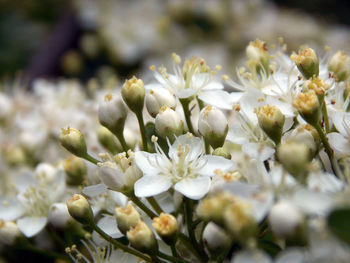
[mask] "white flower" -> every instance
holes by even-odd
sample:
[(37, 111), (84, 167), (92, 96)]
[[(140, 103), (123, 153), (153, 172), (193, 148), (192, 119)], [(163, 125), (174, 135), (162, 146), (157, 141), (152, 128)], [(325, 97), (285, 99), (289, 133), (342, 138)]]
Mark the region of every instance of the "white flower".
[(205, 93), (224, 89), (222, 83), (216, 80), (215, 72), (210, 69), (206, 64), (205, 60), (195, 57), (190, 58), (192, 59), (186, 59), (184, 63), (182, 68), (180, 67), (181, 59), (177, 54), (173, 53), (172, 56), (173, 60), (173, 64), (174, 74), (168, 74), (166, 68), (160, 67), (157, 72), (154, 66), (151, 66), (151, 68), (154, 72), (155, 77), (160, 84), (174, 94), (180, 99), (189, 98), (194, 95), (196, 95), (201, 99)]
[(210, 177), (214, 175), (214, 171), (219, 168), (222, 170), (228, 170), (233, 164), (233, 162), (222, 157), (209, 155), (204, 155), (204, 150), (203, 143), (200, 139), (188, 134), (178, 137), (174, 143), (169, 149), (169, 159), (157, 143), (155, 143), (157, 153), (153, 154), (141, 151), (135, 153), (136, 163), (145, 175), (135, 183), (135, 195), (141, 197), (153, 196), (166, 191), (173, 185), (174, 189), (189, 198), (197, 200), (203, 197), (209, 191), (211, 183)]

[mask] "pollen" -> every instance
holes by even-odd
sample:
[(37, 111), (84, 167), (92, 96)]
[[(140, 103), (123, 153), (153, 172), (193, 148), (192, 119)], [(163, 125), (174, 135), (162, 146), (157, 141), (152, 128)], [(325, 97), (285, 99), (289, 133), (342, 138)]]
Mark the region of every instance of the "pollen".
[(212, 106), (209, 105), (205, 107), (204, 112), (204, 117), (207, 118), (209, 114), (212, 109)]
[(109, 93), (110, 94), (106, 94), (104, 98), (105, 101), (108, 102), (112, 100), (113, 96), (113, 95)]
[(307, 88), (315, 91), (317, 95), (323, 95), (327, 89), (328, 90), (330, 87), (330, 85), (324, 82), (321, 78), (317, 77), (312, 77), (312, 79), (306, 82)]
[(293, 106), (295, 107), (302, 112), (306, 112), (305, 113), (313, 111), (319, 107), (319, 104), (317, 96), (314, 90), (309, 90), (308, 92), (304, 93), (300, 93), (298, 97), (293, 101)]

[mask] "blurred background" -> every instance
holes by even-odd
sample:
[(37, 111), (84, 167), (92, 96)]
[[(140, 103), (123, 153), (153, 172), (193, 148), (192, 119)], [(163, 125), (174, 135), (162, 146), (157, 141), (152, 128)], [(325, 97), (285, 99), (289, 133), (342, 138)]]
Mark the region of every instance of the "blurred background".
[(347, 49), (350, 38), (350, 32), (348, 26), (350, 22), (350, 13), (345, 0), (329, 1), (323, 0), (184, 0), (63, 0), (0, 0), (0, 80), (19, 78), (28, 84), (38, 77), (52, 78), (63, 77), (75, 77), (85, 82), (94, 76), (104, 78), (112, 74), (122, 79), (136, 73), (147, 78), (149, 64), (163, 64), (170, 60), (170, 53), (175, 52), (185, 56), (197, 55), (205, 58), (209, 64), (221, 64), (226, 70), (232, 72), (244, 53), (245, 46), (252, 40), (259, 38), (269, 42), (276, 41), (277, 37), (283, 36), (288, 46), (288, 52), (295, 50), (302, 44), (308, 44), (320, 49), (326, 44), (335, 49)]

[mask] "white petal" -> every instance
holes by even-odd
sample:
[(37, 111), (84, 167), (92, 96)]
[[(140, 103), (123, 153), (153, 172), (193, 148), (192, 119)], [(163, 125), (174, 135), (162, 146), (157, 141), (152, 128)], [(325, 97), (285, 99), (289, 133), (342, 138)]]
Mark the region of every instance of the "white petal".
[(196, 178), (186, 178), (176, 183), (174, 189), (190, 199), (198, 200), (208, 193), (210, 188), (211, 180), (208, 176), (199, 176)]
[(31, 217), (27, 216), (20, 219), (17, 222), (18, 227), (23, 234), (27, 237), (29, 238), (37, 234), (38, 233), (46, 226), (47, 222), (48, 219), (45, 217)]
[(266, 145), (263, 141), (262, 143), (247, 143), (242, 145), (242, 151), (252, 158), (256, 160), (264, 161), (271, 157), (274, 153), (275, 152), (274, 148), (271, 147)]
[(343, 189), (344, 183), (339, 179), (332, 174), (328, 173), (322, 173), (318, 174), (314, 173), (310, 173), (307, 179), (308, 187), (313, 190), (322, 192), (327, 193), (335, 193), (339, 192)]
[(332, 119), (335, 126), (340, 133), (344, 136), (348, 136), (348, 134), (347, 130), (348, 130), (347, 126), (350, 126), (350, 113), (346, 112), (339, 112), (332, 114)]
[(294, 193), (293, 200), (298, 206), (301, 209), (307, 214), (316, 215), (325, 215), (329, 212), (332, 207), (333, 203), (330, 196), (326, 194), (322, 193), (314, 192), (304, 189), (300, 189), (302, 190), (299, 190)]
[(171, 179), (168, 177), (163, 175), (153, 176), (144, 175), (144, 176), (137, 181), (134, 186), (135, 195), (139, 197), (147, 197), (156, 195), (162, 193), (166, 191), (172, 186)]
[(233, 161), (220, 156), (206, 155), (202, 157), (201, 158), (199, 166), (205, 163), (205, 164), (202, 169), (198, 170), (198, 174), (208, 176), (214, 176), (215, 172), (215, 170), (220, 169), (221, 171), (225, 171), (232, 167), (234, 165)]
[(123, 236), (123, 235), (119, 230), (117, 226), (116, 220), (114, 216), (106, 215), (104, 215), (99, 221), (97, 224), (100, 228), (110, 236), (113, 238), (119, 238)]
[(204, 87), (203, 86), (202, 90), (207, 90), (205, 91), (212, 90), (222, 90), (224, 87), (222, 83), (218, 81), (213, 81), (211, 82)]
[(187, 88), (189, 89), (184, 89), (177, 93), (177, 95), (180, 99), (184, 98), (188, 98), (195, 94), (198, 91), (194, 89), (191, 89)]
[(226, 140), (228, 140), (236, 144), (242, 145), (243, 144), (248, 142), (249, 140), (249, 139), (242, 127), (238, 122), (234, 122), (236, 123), (231, 124), (227, 135)]
[(287, 248), (287, 249), (278, 254), (277, 258), (276, 259), (276, 263), (302, 263), (306, 262), (306, 261), (303, 250), (299, 248)]
[(106, 193), (107, 189), (107, 186), (103, 184), (98, 184), (96, 185), (88, 186), (84, 188), (83, 187), (82, 193), (90, 197), (92, 197), (97, 196), (101, 194)]
[(341, 135), (343, 134), (333, 132), (328, 134), (328, 139), (331, 146), (334, 151), (339, 154), (344, 155), (350, 155), (350, 142), (346, 138)]
[(169, 149), (169, 157), (174, 160), (178, 160), (178, 146), (181, 145), (183, 146), (188, 145), (190, 151), (186, 157), (186, 160), (189, 161), (193, 160), (203, 153), (204, 149), (203, 143), (202, 140), (197, 137), (190, 137), (187, 135), (180, 135), (176, 140)]
[(212, 90), (208, 91), (203, 91), (198, 94), (199, 99), (200, 99), (206, 103), (212, 105), (221, 109), (231, 110), (234, 103), (237, 98), (232, 97), (229, 93), (223, 90)]
[(158, 169), (154, 166), (151, 164), (156, 163), (157, 158), (160, 159), (158, 156), (159, 155), (154, 153), (152, 154), (147, 152), (139, 151), (137, 152), (135, 152), (135, 161), (137, 165), (143, 173), (150, 174), (158, 174)]
[(15, 198), (9, 199), (11, 198), (0, 198), (0, 219), (2, 219), (6, 221), (13, 220), (17, 219), (18, 218), (23, 215), (24, 212), (24, 208), (19, 201)]

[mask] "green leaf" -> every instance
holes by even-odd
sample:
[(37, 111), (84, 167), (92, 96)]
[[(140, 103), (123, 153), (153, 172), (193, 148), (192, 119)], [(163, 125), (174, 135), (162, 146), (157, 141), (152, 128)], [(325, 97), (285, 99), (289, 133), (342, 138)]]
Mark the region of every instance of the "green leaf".
[(333, 234), (343, 241), (349, 244), (350, 244), (350, 208), (344, 208), (342, 209), (338, 209), (331, 212), (328, 217), (328, 225)]

